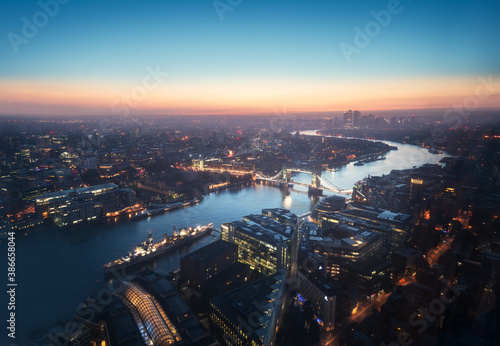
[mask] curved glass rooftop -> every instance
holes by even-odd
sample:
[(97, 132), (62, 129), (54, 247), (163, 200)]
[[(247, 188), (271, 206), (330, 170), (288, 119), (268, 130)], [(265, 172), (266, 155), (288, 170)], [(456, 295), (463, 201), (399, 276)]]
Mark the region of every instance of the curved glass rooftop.
[(126, 281), (118, 292), (118, 296), (131, 311), (146, 345), (156, 345), (161, 346), (174, 344), (182, 339), (179, 333), (173, 324), (166, 315), (164, 311), (156, 299), (146, 292), (139, 286), (133, 283), (127, 283)]
[(321, 215), (329, 215), (337, 212), (341, 210), (345, 207), (346, 201), (345, 197), (337, 196), (330, 196), (324, 198), (317, 202), (313, 209), (311, 213), (311, 218), (315, 223), (319, 222)]

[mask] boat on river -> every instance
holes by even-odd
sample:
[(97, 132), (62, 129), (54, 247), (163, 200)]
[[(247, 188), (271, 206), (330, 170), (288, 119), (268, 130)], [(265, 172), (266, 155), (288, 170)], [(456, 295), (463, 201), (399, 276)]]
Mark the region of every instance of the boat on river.
[(152, 206), (149, 211), (145, 211), (131, 217), (131, 221), (138, 221), (149, 217), (158, 215), (182, 208), (194, 205), (200, 202), (200, 199), (192, 199), (192, 200), (181, 202), (177, 202), (160, 206)]
[(128, 255), (103, 265), (103, 270), (106, 275), (112, 271), (122, 270), (137, 264), (152, 260), (161, 255), (171, 251), (175, 250), (184, 245), (187, 245), (204, 236), (212, 233), (213, 227), (213, 223), (203, 226), (199, 226), (195, 228), (186, 228), (182, 229), (177, 233), (175, 230), (173, 236), (165, 235), (163, 240), (157, 243), (153, 243), (153, 238), (151, 232), (146, 240), (136, 246), (136, 248), (133, 252), (129, 252)]

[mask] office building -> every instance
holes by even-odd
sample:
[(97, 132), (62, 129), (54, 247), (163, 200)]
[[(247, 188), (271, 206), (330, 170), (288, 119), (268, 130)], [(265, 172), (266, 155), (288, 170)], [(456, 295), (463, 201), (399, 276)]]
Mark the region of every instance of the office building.
[(56, 222), (62, 226), (66, 226), (98, 219), (114, 214), (135, 205), (135, 192), (127, 188), (119, 189), (116, 184), (103, 184), (61, 191), (54, 192), (43, 194), (35, 198), (35, 213), (46, 218), (54, 218)]
[(181, 272), (181, 280), (190, 286), (202, 290), (205, 288), (205, 283), (238, 261), (238, 246), (235, 244), (220, 240), (219, 241), (209, 244), (181, 258), (180, 264)]
[(390, 267), (391, 265), (389, 261), (376, 257), (368, 258), (365, 261), (357, 263), (348, 263), (340, 267), (339, 281), (348, 286), (357, 289), (360, 293), (368, 298), (378, 293), (383, 290), (387, 290), (391, 288)]
[(55, 134), (51, 136), (50, 141), (52, 145), (59, 147), (63, 147), (67, 145), (68, 143), (68, 136), (66, 135), (59, 134)]
[(26, 214), (19, 218), (12, 220), (10, 218), (4, 219), (0, 219), (0, 237), (7, 237), (9, 232), (15, 232), (19, 234), (25, 234), (31, 231), (33, 231), (42, 227), (44, 219), (40, 216), (32, 213), (30, 214)]
[(98, 166), (98, 170), (100, 177), (104, 179), (109, 178), (115, 178), (121, 176), (123, 176), (122, 177), (127, 175), (127, 169), (130, 165), (129, 163), (125, 162), (116, 162), (112, 163), (103, 163)]
[(46, 218), (53, 216), (57, 211), (61, 207), (65, 205), (69, 205), (71, 201), (71, 197), (68, 191), (58, 191), (56, 192), (46, 193), (39, 196), (35, 198), (35, 213)]
[(414, 202), (419, 202), (422, 197), (423, 193), (424, 185), (424, 179), (421, 177), (417, 175), (412, 175), (410, 179), (410, 200)]
[(22, 194), (22, 198), (25, 203), (27, 203), (34, 200), (39, 196), (43, 194), (52, 192), (54, 191), (54, 187), (50, 184), (45, 182), (34, 182), (32, 186), (24, 188), (21, 192)]
[(326, 278), (338, 279), (340, 274), (341, 267), (349, 263), (360, 263), (372, 257), (380, 256), (383, 251), (383, 237), (379, 234), (350, 226), (342, 225), (335, 225), (330, 229), (323, 232), (323, 236), (317, 236), (309, 237), (307, 243), (308, 249), (324, 258), (326, 262)]
[(401, 213), (395, 213), (387, 210), (371, 208), (371, 207), (360, 206), (355, 208), (344, 210), (328, 216), (322, 216), (319, 222), (322, 227), (329, 227), (328, 224), (343, 224), (370, 231), (380, 234), (384, 240), (384, 255), (388, 256), (392, 250), (401, 247), (405, 247), (410, 240), (412, 236), (413, 227), (409, 215)]
[(61, 206), (56, 213), (54, 218), (57, 225), (61, 227), (70, 226), (95, 221), (102, 218), (102, 204), (92, 201), (84, 201), (74, 201), (67, 205)]
[(288, 238), (292, 236), (293, 230), (295, 226), (288, 226), (273, 219), (271, 217), (258, 214), (247, 215), (242, 217), (243, 221), (250, 224), (256, 224), (260, 226), (265, 229), (269, 230), (273, 232), (287, 237)]
[(210, 300), (210, 321), (214, 330), (227, 345), (238, 346), (250, 345), (259, 346), (266, 346), (271, 345), (277, 331), (285, 294), (285, 273), (280, 272), (216, 297)]
[(246, 264), (239, 262), (233, 263), (223, 270), (219, 271), (203, 284), (203, 289), (202, 293), (207, 293), (208, 296), (216, 296), (222, 294), (226, 292), (242, 286), (247, 283), (251, 275), (250, 266)]
[(344, 318), (349, 316), (356, 304), (357, 300), (342, 289), (339, 283), (333, 283), (318, 275), (305, 273), (302, 269), (298, 271), (298, 289), (297, 298), (300, 303), (307, 303), (311, 305), (316, 315), (317, 322), (327, 331), (333, 330), (338, 323)]
[(354, 111), (353, 114), (353, 125), (354, 127), (358, 127), (360, 124), (361, 116), (361, 112), (359, 111)]
[(201, 161), (195, 166), (198, 168), (205, 171), (222, 172), (231, 172), (245, 174), (251, 174), (255, 169), (255, 164), (251, 163), (247, 163), (236, 161), (229, 159), (213, 159)]
[(293, 213), (290, 212), (290, 210), (282, 208), (270, 208), (268, 209), (263, 209), (262, 211), (262, 215), (266, 216), (280, 223), (288, 226), (295, 227), (295, 226), (297, 222), (297, 216)]
[(251, 269), (256, 270), (265, 275), (271, 275), (278, 271), (287, 269), (290, 257), (288, 248), (289, 238), (268, 230), (257, 224), (248, 222), (236, 221), (228, 223), (221, 224), (221, 239), (228, 242), (238, 245), (238, 261), (249, 265)]
[(407, 272), (411, 271), (411, 268), (414, 267), (418, 260), (422, 258), (422, 253), (418, 250), (413, 248), (405, 247), (403, 248), (398, 248), (392, 251), (391, 256), (391, 262), (394, 268), (396, 274), (400, 275)]

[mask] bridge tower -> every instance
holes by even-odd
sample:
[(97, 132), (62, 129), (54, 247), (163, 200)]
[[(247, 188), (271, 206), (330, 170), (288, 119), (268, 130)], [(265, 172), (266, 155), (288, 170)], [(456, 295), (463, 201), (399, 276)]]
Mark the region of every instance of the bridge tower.
[(321, 179), (320, 181), (321, 173), (321, 167), (314, 167), (311, 174), (311, 184), (309, 188), (309, 195), (322, 195), (322, 190), (320, 189), (321, 185)]
[(289, 181), (290, 183), (291, 175), (291, 171), (289, 170), (284, 166), (282, 170), (283, 174), (283, 181), (288, 183)]
[(316, 165), (313, 170), (311, 176), (312, 180), (311, 181), (311, 187), (313, 188), (317, 188), (321, 186), (321, 180), (320, 182), (321, 172), (321, 168), (318, 168)]

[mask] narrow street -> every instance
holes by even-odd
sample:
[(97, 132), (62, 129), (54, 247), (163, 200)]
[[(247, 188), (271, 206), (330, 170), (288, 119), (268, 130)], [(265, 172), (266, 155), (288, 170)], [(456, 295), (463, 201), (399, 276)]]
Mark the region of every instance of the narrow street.
[(391, 293), (386, 293), (380, 295), (372, 302), (365, 306), (361, 307), (360, 311), (356, 311), (354, 315), (353, 315), (343, 322), (341, 326), (327, 335), (322, 338), (321, 345), (327, 346), (330, 345), (335, 346), (340, 335), (353, 323), (359, 323), (371, 314), (374, 309), (379, 310), (382, 305), (384, 304)]

